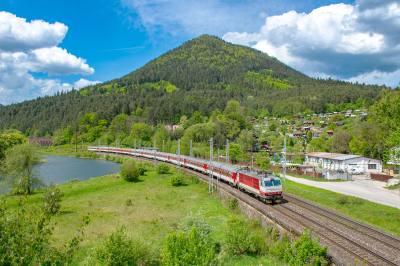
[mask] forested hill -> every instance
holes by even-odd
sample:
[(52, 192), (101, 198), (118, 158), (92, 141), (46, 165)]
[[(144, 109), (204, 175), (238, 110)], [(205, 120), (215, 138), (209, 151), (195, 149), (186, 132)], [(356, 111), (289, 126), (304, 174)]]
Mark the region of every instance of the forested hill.
[(9, 128), (13, 123), (15, 128), (24, 132), (28, 129), (39, 129), (41, 135), (70, 125), (77, 124), (86, 113), (95, 113), (99, 119), (106, 119), (109, 123), (117, 115), (123, 113), (129, 114), (139, 107), (145, 111), (146, 122), (150, 124), (165, 123), (178, 123), (181, 116), (185, 115), (190, 118), (197, 109), (202, 115), (209, 115), (215, 109), (223, 110), (229, 100), (237, 100), (244, 107), (247, 115), (251, 115), (252, 110), (263, 109), (268, 113), (278, 116), (289, 116), (309, 109), (315, 112), (325, 111), (329, 103), (345, 108), (345, 103), (354, 103), (360, 98), (365, 101), (366, 105), (371, 104), (379, 97), (381, 91), (386, 88), (373, 85), (354, 84), (336, 80), (313, 79), (295, 70), (276, 59), (254, 49), (225, 42), (217, 37), (203, 35), (178, 47), (151, 61), (141, 68), (121, 78), (84, 88), (78, 91), (74, 90), (6, 106), (0, 109), (0, 129)]

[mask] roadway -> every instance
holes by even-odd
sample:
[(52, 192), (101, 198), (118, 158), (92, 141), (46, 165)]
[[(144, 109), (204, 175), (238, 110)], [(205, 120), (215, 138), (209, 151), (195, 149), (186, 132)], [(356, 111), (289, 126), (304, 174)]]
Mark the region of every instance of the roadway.
[(285, 175), (287, 179), (295, 182), (315, 187), (324, 189), (343, 194), (357, 197), (381, 204), (393, 207), (400, 209), (400, 199), (399, 190), (390, 190), (383, 188), (387, 183), (373, 180), (367, 180), (364, 174), (359, 176), (353, 175), (354, 181), (336, 182), (319, 182), (301, 178), (294, 177), (289, 175)]

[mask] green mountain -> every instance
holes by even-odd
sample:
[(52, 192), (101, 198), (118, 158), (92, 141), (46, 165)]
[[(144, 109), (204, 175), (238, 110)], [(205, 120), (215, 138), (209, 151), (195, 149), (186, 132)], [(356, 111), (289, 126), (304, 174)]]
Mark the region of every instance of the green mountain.
[(251, 110), (264, 109), (277, 116), (288, 116), (309, 109), (315, 112), (324, 112), (329, 104), (342, 105), (356, 102), (360, 97), (367, 105), (372, 104), (379, 96), (384, 86), (357, 84), (336, 80), (312, 79), (262, 52), (245, 46), (235, 45), (209, 35), (203, 35), (195, 39), (191, 40), (151, 61), (144, 66), (121, 78), (84, 88), (78, 91), (74, 90), (6, 106), (0, 109), (0, 128), (9, 128), (13, 123), (17, 129), (24, 132), (28, 129), (39, 129), (42, 135), (78, 122), (87, 113), (96, 113), (99, 119), (105, 119), (109, 122), (117, 115), (123, 113), (128, 114), (140, 107), (146, 113), (146, 122), (150, 124), (164, 123), (177, 123), (182, 115), (191, 117), (196, 109), (203, 115), (209, 115), (215, 109), (223, 110), (229, 100), (236, 100), (246, 108), (246, 112), (251, 115)]

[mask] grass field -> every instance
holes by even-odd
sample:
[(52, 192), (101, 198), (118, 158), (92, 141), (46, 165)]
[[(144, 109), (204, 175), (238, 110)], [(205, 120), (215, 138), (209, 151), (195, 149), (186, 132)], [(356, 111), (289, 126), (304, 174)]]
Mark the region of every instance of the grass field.
[(300, 196), (311, 201), (357, 220), (377, 227), (381, 229), (394, 234), (400, 237), (400, 209), (379, 204), (351, 196), (347, 196), (334, 192), (309, 186), (287, 180), (286, 182), (283, 182), (283, 190), (294, 195)]
[[(200, 213), (206, 217), (207, 221), (213, 228), (213, 236), (217, 242), (223, 245), (224, 229), (224, 224), (233, 214), (226, 201), (219, 198), (215, 195), (208, 194), (208, 186), (201, 182), (197, 184), (187, 181), (187, 186), (177, 187), (172, 187), (169, 182), (169, 174), (159, 175), (154, 171), (150, 171), (136, 183), (129, 183), (113, 175), (99, 177), (86, 181), (58, 185), (64, 194), (61, 211), (51, 219), (53, 223), (57, 222), (52, 239), (54, 245), (59, 245), (70, 240), (75, 230), (85, 214), (89, 213), (91, 221), (86, 228), (84, 240), (75, 256), (74, 265), (78, 265), (86, 255), (88, 249), (119, 226), (124, 225), (129, 234), (140, 235), (149, 241), (157, 254), (161, 254), (166, 234), (172, 231), (177, 226), (181, 219), (191, 212)], [(282, 262), (272, 257), (257, 257), (248, 255), (234, 256), (226, 255), (221, 261), (226, 265), (282, 265)], [(38, 197), (42, 194), (38, 192), (28, 198), (28, 203), (40, 204)], [(234, 214), (249, 221), (241, 212)], [(132, 201), (132, 206), (128, 206), (127, 200)]]

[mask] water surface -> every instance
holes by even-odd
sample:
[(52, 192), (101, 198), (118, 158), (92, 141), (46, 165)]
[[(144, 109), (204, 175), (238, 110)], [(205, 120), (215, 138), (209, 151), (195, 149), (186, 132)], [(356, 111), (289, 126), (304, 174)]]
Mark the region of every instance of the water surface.
[(110, 161), (95, 159), (80, 159), (71, 157), (49, 156), (44, 156), (48, 162), (36, 166), (36, 170), (39, 176), (43, 177), (43, 181), (47, 186), (51, 180), (56, 184), (64, 183), (71, 179), (75, 179), (76, 177), (80, 181), (88, 180), (92, 178), (105, 175), (118, 173), (120, 164)]

